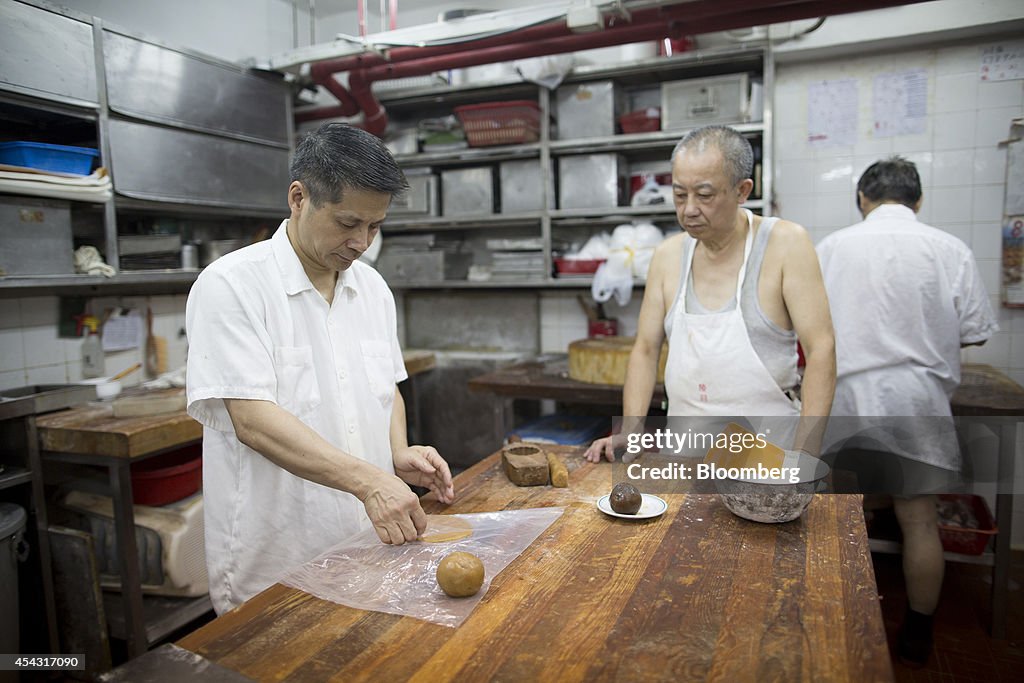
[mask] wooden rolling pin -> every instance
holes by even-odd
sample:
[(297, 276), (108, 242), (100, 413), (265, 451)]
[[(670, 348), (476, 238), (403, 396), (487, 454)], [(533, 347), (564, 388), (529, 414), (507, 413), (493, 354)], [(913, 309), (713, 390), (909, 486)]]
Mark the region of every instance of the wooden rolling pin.
[(568, 471), (564, 463), (555, 455), (549, 451), (547, 453), (547, 459), (549, 467), (550, 479), (552, 486), (559, 488), (564, 488), (568, 487)]

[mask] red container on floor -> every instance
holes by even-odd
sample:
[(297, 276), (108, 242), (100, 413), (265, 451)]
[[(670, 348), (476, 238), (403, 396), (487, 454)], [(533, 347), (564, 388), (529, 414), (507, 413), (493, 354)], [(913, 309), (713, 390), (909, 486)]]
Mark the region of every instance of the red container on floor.
[(193, 494), (202, 487), (202, 444), (196, 445), (180, 448), (132, 465), (131, 470), (133, 501), (136, 505), (160, 506), (175, 502)]
[(969, 509), (978, 523), (978, 528), (967, 528), (951, 524), (945, 525), (941, 516), (939, 522), (939, 533), (944, 551), (972, 555), (982, 555), (991, 537), (995, 535), (998, 531), (990, 511), (984, 499), (978, 495), (960, 494), (940, 494), (938, 497), (940, 506), (944, 503), (952, 503), (961, 505)]

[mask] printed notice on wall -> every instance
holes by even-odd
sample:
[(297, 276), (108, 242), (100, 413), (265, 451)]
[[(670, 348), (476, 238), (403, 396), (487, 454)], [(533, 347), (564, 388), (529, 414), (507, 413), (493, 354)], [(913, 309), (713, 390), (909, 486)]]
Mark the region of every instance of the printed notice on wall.
[(808, 141), (811, 145), (823, 147), (834, 146), (851, 146), (857, 141), (858, 88), (856, 79), (844, 79), (814, 82), (808, 85)]
[(924, 133), (926, 129), (928, 74), (924, 68), (885, 73), (875, 76), (873, 87), (873, 128), (875, 137), (889, 137), (899, 135), (911, 135)]
[(999, 81), (1024, 79), (1024, 39), (1019, 41), (1005, 42), (982, 47), (980, 51), (980, 59), (979, 76), (981, 81)]

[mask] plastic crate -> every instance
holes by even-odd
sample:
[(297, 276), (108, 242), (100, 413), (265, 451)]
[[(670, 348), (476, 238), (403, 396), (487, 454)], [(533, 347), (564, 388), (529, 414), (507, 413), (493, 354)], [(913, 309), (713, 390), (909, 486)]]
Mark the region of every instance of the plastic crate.
[(471, 147), (518, 144), (539, 141), (540, 121), (540, 108), (535, 102), (528, 100), (497, 102), (454, 107), (454, 112), (459, 119)]
[(970, 555), (979, 555), (983, 553), (991, 537), (997, 534), (997, 529), (990, 511), (984, 499), (980, 496), (965, 494), (941, 494), (937, 496), (940, 501), (962, 503), (971, 511), (979, 524), (979, 528), (968, 528), (952, 525), (944, 525), (940, 516), (939, 533), (944, 551)]
[(94, 160), (100, 155), (96, 149), (31, 142), (0, 142), (0, 163), (46, 171), (84, 175), (88, 175), (91, 171)]
[(661, 109), (656, 107), (651, 107), (629, 113), (619, 117), (619, 124), (624, 134), (653, 132), (661, 130)]

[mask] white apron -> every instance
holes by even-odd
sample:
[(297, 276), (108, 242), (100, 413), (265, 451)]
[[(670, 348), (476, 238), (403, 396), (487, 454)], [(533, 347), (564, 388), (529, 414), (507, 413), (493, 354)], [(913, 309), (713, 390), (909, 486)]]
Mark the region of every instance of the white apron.
[[(739, 271), (736, 293), (736, 306), (731, 310), (707, 314), (687, 314), (685, 304), (696, 243), (689, 251), (682, 273), (682, 288), (676, 305), (668, 344), (669, 348), (665, 377), (669, 416), (742, 417), (753, 418), (767, 416), (794, 418), (800, 415), (799, 402), (792, 399), (782, 391), (755, 351), (751, 343), (742, 314), (743, 285), (753, 241), (753, 214), (747, 210), (748, 227), (743, 263)], [(797, 419), (782, 419), (771, 429), (772, 437), (768, 440), (783, 448), (792, 448), (781, 432), (793, 432)], [(763, 431), (763, 420), (749, 420), (756, 431)]]

